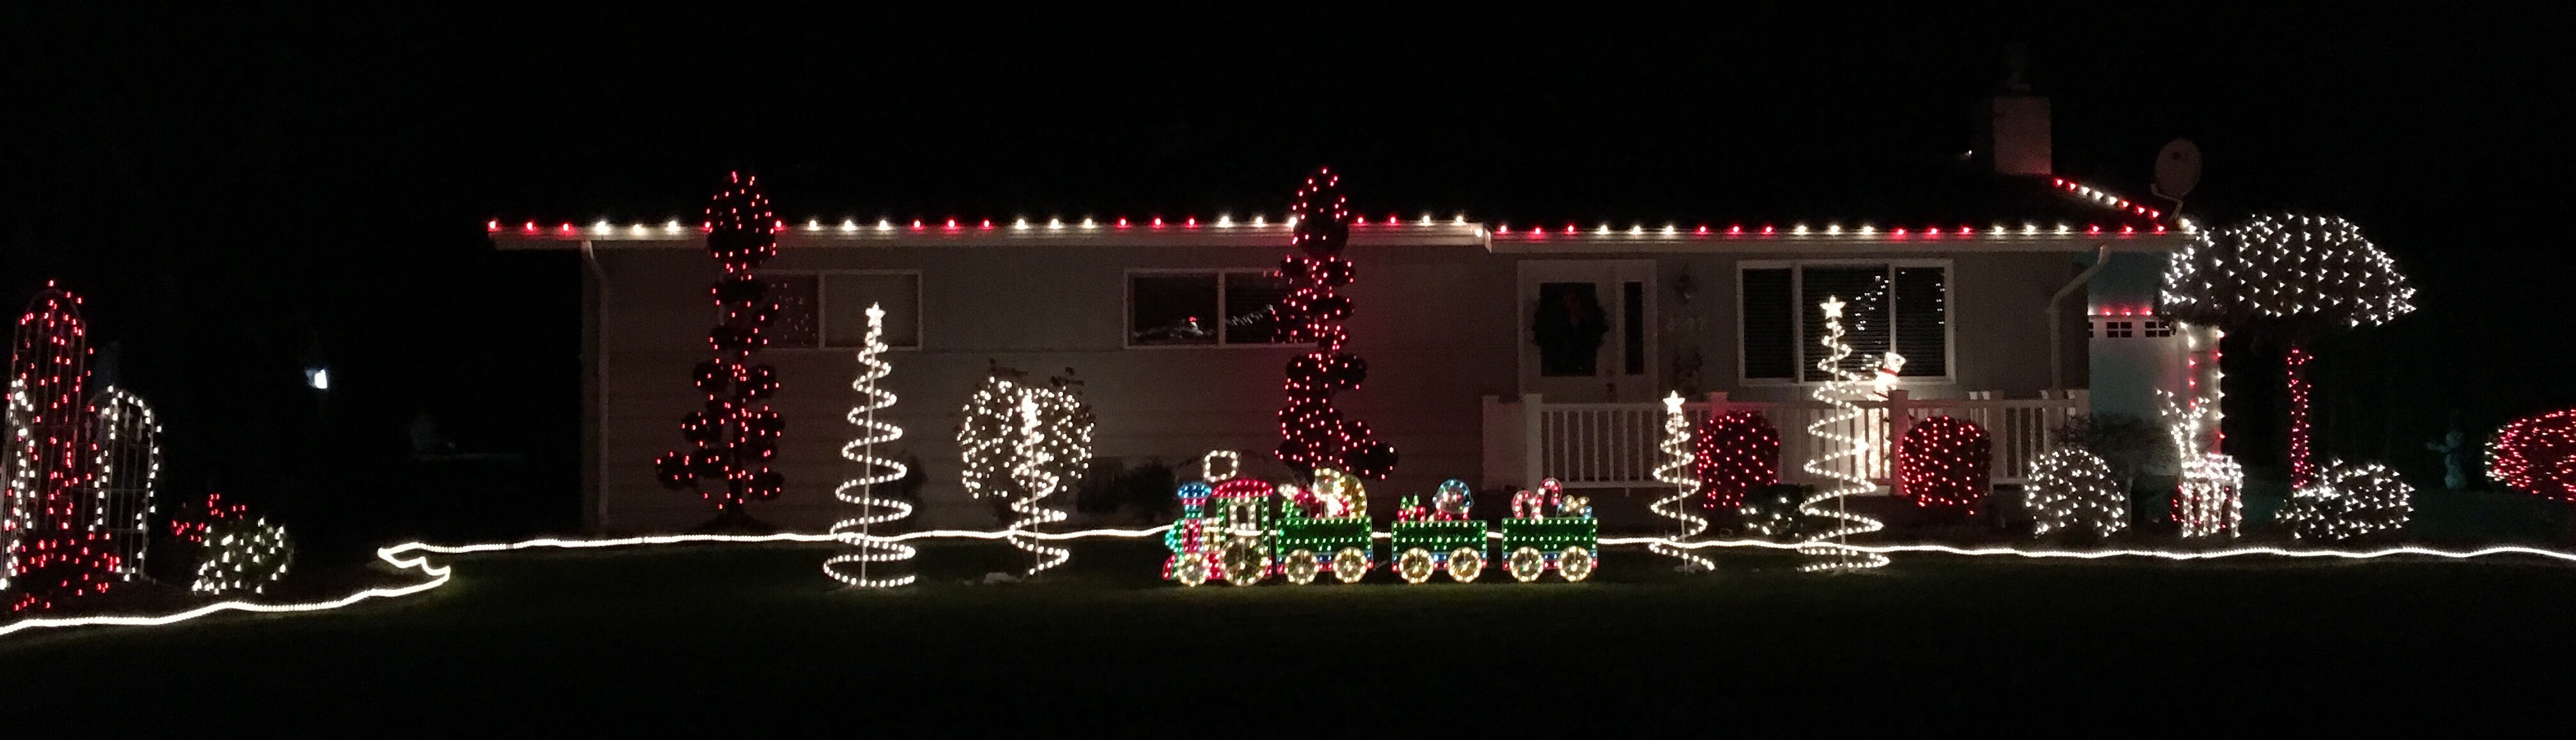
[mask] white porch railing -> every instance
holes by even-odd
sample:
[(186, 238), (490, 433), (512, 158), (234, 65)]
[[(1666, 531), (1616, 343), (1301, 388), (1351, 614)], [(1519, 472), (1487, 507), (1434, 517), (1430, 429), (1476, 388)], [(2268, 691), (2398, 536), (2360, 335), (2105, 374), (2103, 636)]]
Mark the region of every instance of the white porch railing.
[[(1660, 402), (1548, 404), (1540, 394), (1525, 394), (1518, 403), (1506, 403), (1494, 396), (1484, 397), (1484, 483), (1489, 486), (1529, 486), (1544, 477), (1555, 477), (1569, 489), (1660, 486), (1651, 473), (1659, 462), (1663, 411)], [(1893, 476), (1891, 446), (1915, 421), (1946, 415), (1969, 421), (1986, 430), (1992, 443), (1995, 483), (2023, 483), (2030, 464), (2048, 451), (2051, 431), (2088, 410), (2086, 390), (2068, 391), (2064, 397), (2004, 400), (1979, 391), (1964, 399), (1914, 399), (1900, 389), (1884, 400), (1860, 403), (1864, 416), (1844, 423), (1838, 431), (1868, 440), (1872, 452), (1861, 458), (1842, 458), (1837, 465), (1886, 486)], [(1817, 402), (1751, 402), (1730, 400), (1723, 391), (1684, 405), (1696, 424), (1714, 412), (1759, 411), (1780, 431), (1782, 479), (1788, 483), (1817, 483), (1803, 465), (1816, 455), (1818, 440), (1806, 430), (1808, 425), (1833, 413), (1833, 408)]]

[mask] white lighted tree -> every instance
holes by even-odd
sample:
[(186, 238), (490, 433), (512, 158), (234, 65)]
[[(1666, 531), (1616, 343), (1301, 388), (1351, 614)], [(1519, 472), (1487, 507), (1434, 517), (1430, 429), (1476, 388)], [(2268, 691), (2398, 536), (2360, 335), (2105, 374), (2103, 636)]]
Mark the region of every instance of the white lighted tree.
[[(1882, 530), (1884, 525), (1871, 517), (1847, 511), (1846, 497), (1874, 492), (1876, 487), (1860, 469), (1860, 463), (1871, 459), (1871, 444), (1851, 431), (1866, 417), (1856, 402), (1870, 398), (1872, 378), (1842, 367), (1853, 351), (1847, 343), (1841, 316), (1846, 303), (1831, 295), (1821, 305), (1826, 326), (1821, 341), (1826, 353), (1815, 365), (1833, 378), (1815, 388), (1811, 396), (1835, 409), (1808, 425), (1808, 433), (1818, 438), (1820, 454), (1803, 465), (1808, 474), (1837, 481), (1836, 486), (1822, 487), (1799, 504), (1799, 512), (1809, 517), (1834, 520), (1834, 525), (1810, 529), (1798, 550), (1812, 559), (1799, 567), (1803, 571), (1867, 569), (1883, 566), (1889, 562), (1884, 555), (1848, 547), (1847, 536)], [(1832, 509), (1823, 506), (1832, 501)]]
[(2087, 450), (2071, 446), (2052, 450), (2032, 465), (2026, 490), (2036, 536), (2073, 532), (2085, 532), (2097, 536), (2108, 536), (2126, 528), (2129, 517), (2129, 504), (2125, 492), (2115, 479), (2107, 462)]
[(1029, 576), (1064, 563), (1070, 552), (1044, 543), (1032, 536), (1039, 527), (1066, 519), (1067, 514), (1042, 502), (1079, 477), (1092, 457), (1093, 413), (1072, 389), (1079, 383), (1066, 377), (1055, 377), (1051, 388), (1035, 387), (1019, 380), (1017, 371), (996, 367), (966, 404), (958, 438), (964, 463), (963, 482), (971, 496), (1001, 504), (1010, 543), (1033, 554), (1036, 563), (1026, 572)]
[(2257, 216), (2240, 225), (2199, 232), (2189, 246), (2173, 257), (2162, 288), (2162, 311), (2173, 320), (2252, 332), (2257, 339), (2286, 343), (2290, 413), (2288, 441), (2293, 488), (2305, 488), (2315, 479), (2309, 441), (2307, 364), (2311, 357), (2303, 345), (2325, 334), (2385, 323), (2412, 311), (2414, 291), (2393, 260), (2363, 236), (2357, 226), (2342, 218), (2288, 214)]
[(857, 375), (851, 387), (858, 398), (845, 419), (857, 429), (841, 450), (842, 457), (859, 467), (856, 476), (844, 480), (834, 492), (836, 498), (855, 507), (855, 515), (834, 524), (830, 531), (836, 540), (848, 546), (848, 551), (827, 559), (822, 568), (828, 576), (854, 586), (866, 588), (902, 586), (914, 582), (914, 573), (871, 572), (872, 564), (910, 561), (917, 550), (870, 530), (907, 519), (914, 510), (909, 502), (876, 496), (876, 486), (902, 479), (909, 471), (906, 465), (878, 454), (876, 446), (901, 439), (903, 431), (898, 425), (877, 419), (877, 412), (895, 405), (897, 397), (877, 384), (892, 371), (881, 355), (889, 348), (882, 340), (884, 310), (872, 303), (867, 310), (868, 327), (856, 357)]
[[(1691, 423), (1683, 409), (1684, 400), (1677, 391), (1663, 399), (1664, 417), (1663, 437), (1660, 448), (1664, 460), (1653, 470), (1657, 480), (1675, 487), (1672, 494), (1651, 504), (1649, 509), (1677, 522), (1679, 532), (1675, 541), (1687, 540), (1707, 530), (1707, 520), (1683, 510), (1682, 504), (1698, 492), (1701, 482), (1695, 477), (1696, 461)], [(1714, 561), (1664, 541), (1650, 544), (1653, 550), (1681, 559), (1683, 570), (1712, 570)]]

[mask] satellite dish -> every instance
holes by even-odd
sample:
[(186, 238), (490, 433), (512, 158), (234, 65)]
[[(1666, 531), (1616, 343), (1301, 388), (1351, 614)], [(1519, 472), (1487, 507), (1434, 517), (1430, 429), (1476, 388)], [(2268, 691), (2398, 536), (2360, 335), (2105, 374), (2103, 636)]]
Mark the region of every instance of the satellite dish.
[(2176, 139), (2165, 145), (2156, 157), (2154, 189), (2159, 196), (2179, 201), (2190, 193), (2200, 178), (2202, 167), (2202, 153), (2189, 139)]

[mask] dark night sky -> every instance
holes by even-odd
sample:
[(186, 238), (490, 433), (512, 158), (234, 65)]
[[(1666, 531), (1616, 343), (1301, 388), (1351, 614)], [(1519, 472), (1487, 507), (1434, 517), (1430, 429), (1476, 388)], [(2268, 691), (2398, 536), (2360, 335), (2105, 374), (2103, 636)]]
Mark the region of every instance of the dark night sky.
[[(2471, 428), (2576, 400), (2554, 369), (2574, 355), (2553, 320), (2575, 261), (2555, 240), (2576, 139), (2564, 61), (2542, 18), (2215, 16), (1697, 18), (1404, 15), (1215, 17), (1119, 14), (793, 17), (562, 12), (549, 17), (417, 10), (338, 17), (242, 10), (198, 18), (113, 10), (75, 17), (42, 16), (21, 4), (2, 12), (9, 200), (0, 294), (20, 296), (57, 277), (86, 296), (98, 343), (118, 342), (119, 375), (159, 404), (172, 437), (174, 490), (245, 489), (326, 518), (373, 486), (367, 465), (400, 454), (404, 419), (429, 410), (466, 446), (564, 462), (528, 468), (571, 503), (575, 262), (563, 255), (495, 254), (480, 234), (484, 219), (681, 216), (733, 166), (760, 173), (787, 216), (1278, 211), (1301, 170), (1325, 162), (1344, 169), (1361, 209), (1466, 210), (1485, 218), (1666, 219), (1824, 206), (1864, 219), (1884, 196), (1967, 146), (1968, 106), (1997, 87), (2006, 42), (2027, 41), (2033, 84), (2054, 99), (2058, 169), (2139, 196), (2157, 146), (2178, 135), (2196, 139), (2210, 164), (2192, 208), (2205, 222), (2290, 206), (2353, 217), (2415, 277), (2425, 310), (2403, 322), (2323, 344), (2324, 451), (2431, 465), (2415, 448), (2458, 411)], [(298, 367), (328, 361), (337, 377), (327, 414), (299, 384)], [(2249, 358), (2242, 401), (2261, 404), (2265, 369)]]

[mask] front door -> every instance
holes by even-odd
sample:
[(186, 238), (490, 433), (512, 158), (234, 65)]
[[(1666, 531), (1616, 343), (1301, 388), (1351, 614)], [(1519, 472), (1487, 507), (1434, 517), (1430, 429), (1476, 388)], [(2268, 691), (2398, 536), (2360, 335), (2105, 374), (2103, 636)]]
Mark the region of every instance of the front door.
[(1652, 260), (1531, 260), (1519, 262), (1517, 298), (1520, 392), (1544, 394), (1551, 402), (1643, 402), (1658, 397), (1654, 273)]

